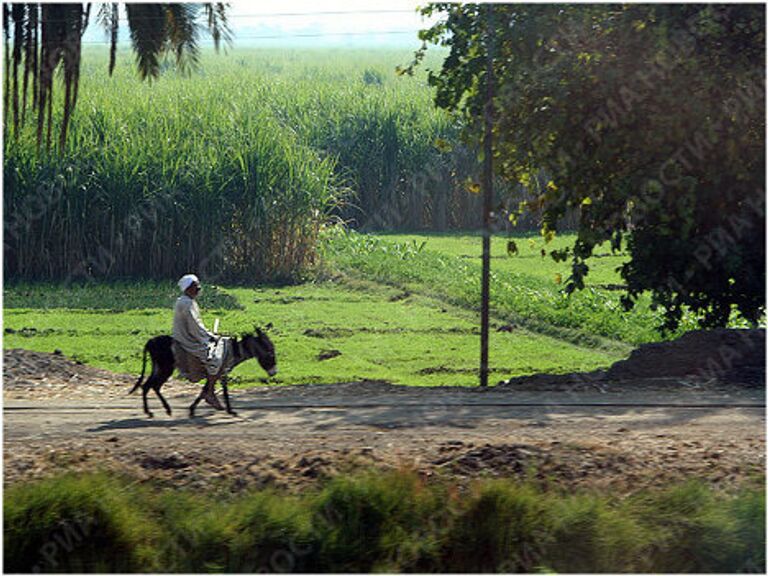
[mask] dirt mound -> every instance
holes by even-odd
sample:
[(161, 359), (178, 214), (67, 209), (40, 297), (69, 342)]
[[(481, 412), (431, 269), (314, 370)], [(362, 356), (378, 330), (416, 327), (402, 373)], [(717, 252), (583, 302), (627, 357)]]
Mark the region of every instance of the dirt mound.
[(5, 400), (76, 399), (87, 397), (111, 398), (125, 396), (135, 382), (137, 375), (117, 374), (101, 369), (85, 365), (56, 352), (52, 354), (20, 349), (9, 349), (3, 351), (3, 392)]
[(85, 365), (78, 361), (67, 358), (58, 351), (51, 354), (21, 349), (4, 350), (4, 360), (3, 373), (5, 386), (11, 388), (29, 380), (37, 380), (45, 378), (69, 381), (73, 380), (94, 378), (111, 379), (119, 378), (128, 379), (127, 375), (122, 376), (103, 370)]
[(705, 380), (718, 379), (728, 381), (750, 376), (764, 379), (765, 369), (765, 351), (766, 347), (765, 330), (746, 330), (719, 329), (692, 331), (673, 341), (643, 345), (633, 351), (627, 360), (616, 362), (606, 373), (607, 377), (613, 379), (627, 379), (661, 377), (684, 377)]
[(633, 384), (646, 386), (678, 384), (682, 386), (701, 387), (707, 385), (720, 385), (746, 387), (756, 387), (765, 385), (765, 353), (766, 349), (765, 330), (718, 329), (692, 331), (673, 341), (642, 345), (631, 353), (628, 359), (614, 363), (609, 369), (580, 373), (558, 374), (537, 374), (515, 378), (500, 382), (498, 386), (533, 387), (540, 389), (556, 389), (567, 388), (572, 390), (593, 388), (603, 391), (612, 384)]

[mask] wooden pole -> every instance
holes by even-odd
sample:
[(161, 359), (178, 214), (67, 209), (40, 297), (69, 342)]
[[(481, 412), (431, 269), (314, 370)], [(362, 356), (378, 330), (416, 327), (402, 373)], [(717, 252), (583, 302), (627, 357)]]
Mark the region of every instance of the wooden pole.
[(484, 110), (484, 157), (482, 175), (482, 184), (484, 193), (483, 212), (482, 259), (481, 294), (481, 348), (480, 371), (480, 386), (488, 386), (489, 306), (491, 215), (493, 200), (492, 156), (493, 148), (493, 104), (494, 84), (493, 61), (493, 5), (488, 4), (484, 6), (487, 11), (486, 52), (486, 95)]

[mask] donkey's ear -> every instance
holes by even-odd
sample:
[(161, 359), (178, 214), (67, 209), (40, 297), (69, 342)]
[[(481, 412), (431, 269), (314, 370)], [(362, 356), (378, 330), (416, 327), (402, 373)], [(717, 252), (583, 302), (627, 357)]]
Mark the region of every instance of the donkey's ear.
[(256, 325), (254, 325), (254, 332), (258, 335), (262, 335), (263, 333), (260, 327)]

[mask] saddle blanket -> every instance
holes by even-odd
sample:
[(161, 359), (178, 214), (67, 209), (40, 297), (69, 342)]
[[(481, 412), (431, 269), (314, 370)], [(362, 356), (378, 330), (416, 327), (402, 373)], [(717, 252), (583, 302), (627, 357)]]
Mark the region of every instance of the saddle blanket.
[(194, 383), (207, 379), (208, 375), (220, 376), (231, 368), (232, 350), (231, 337), (222, 337), (209, 344), (207, 353), (195, 354), (191, 353), (186, 350), (174, 340), (172, 346), (176, 368), (178, 369), (178, 377), (187, 379)]

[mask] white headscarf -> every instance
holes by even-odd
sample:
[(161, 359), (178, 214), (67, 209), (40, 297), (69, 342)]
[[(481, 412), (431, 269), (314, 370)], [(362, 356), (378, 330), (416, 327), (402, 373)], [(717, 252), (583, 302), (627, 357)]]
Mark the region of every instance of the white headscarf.
[(178, 285), (181, 291), (184, 292), (194, 283), (198, 283), (199, 285), (199, 280), (197, 276), (193, 274), (186, 274), (178, 281)]

